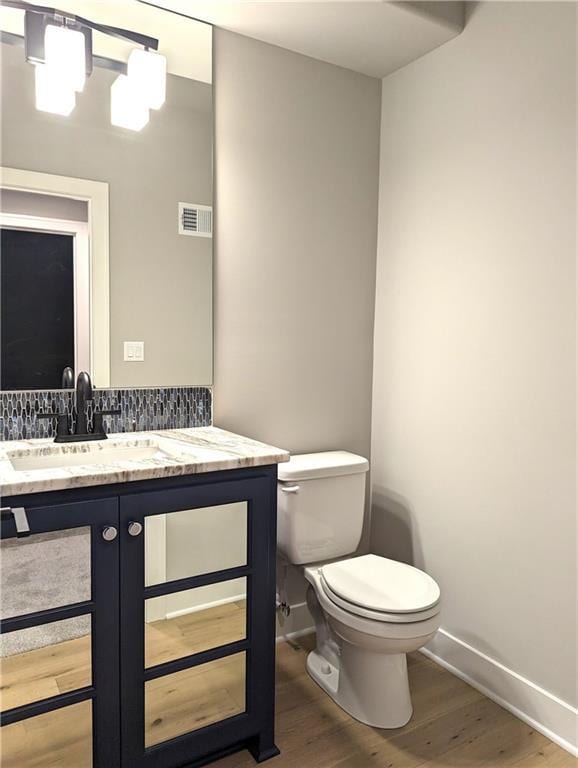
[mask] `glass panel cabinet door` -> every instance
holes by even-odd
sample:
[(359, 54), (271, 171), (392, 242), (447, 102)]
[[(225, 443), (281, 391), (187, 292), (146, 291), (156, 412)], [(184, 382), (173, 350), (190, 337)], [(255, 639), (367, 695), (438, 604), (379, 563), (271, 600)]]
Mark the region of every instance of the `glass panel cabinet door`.
[(256, 695), (263, 663), (270, 666), (273, 652), (267, 646), (274, 637), (274, 614), (270, 611), (270, 626), (259, 626), (261, 612), (269, 603), (274, 611), (274, 576), (267, 554), (275, 531), (270, 502), (275, 491), (275, 479), (258, 477), (129, 496), (121, 498), (121, 613), (123, 724), (123, 768), (169, 768), (190, 762), (249, 738), (260, 730), (264, 708), (273, 709), (267, 695)]
[(118, 500), (114, 499), (45, 506), (21, 505), (17, 497), (2, 508), (0, 551), (0, 763), (4, 768), (32, 768), (39, 765), (70, 766), (77, 768), (114, 768), (120, 765), (118, 722), (118, 664), (116, 648), (118, 641)]

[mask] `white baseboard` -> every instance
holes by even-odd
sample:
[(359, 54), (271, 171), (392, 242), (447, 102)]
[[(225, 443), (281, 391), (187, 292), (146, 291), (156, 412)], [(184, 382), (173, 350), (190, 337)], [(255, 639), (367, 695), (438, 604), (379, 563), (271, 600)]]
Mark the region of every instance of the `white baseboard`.
[(490, 657), (442, 629), (440, 629), (435, 637), (421, 652), (504, 708), (573, 755), (578, 757), (578, 710), (564, 701)]
[(166, 619), (168, 620), (189, 614), (221, 606), (233, 602), (242, 601), (246, 599), (246, 594), (242, 594), (228, 597), (181, 609), (175, 611), (167, 612)]
[[(305, 602), (291, 606), (290, 616), (283, 619), (283, 625), (277, 616), (276, 634), (277, 641), (292, 640), (311, 633), (315, 631), (313, 621)], [(217, 600), (186, 608), (168, 612), (162, 617), (168, 620), (189, 614), (220, 606), (228, 603), (246, 600), (246, 594), (241, 595), (231, 596)], [(154, 620), (159, 620), (156, 616)]]
[(284, 634), (278, 634), (276, 638), (276, 643), (286, 642), (290, 642), (298, 639), (304, 636), (315, 633), (315, 628), (313, 625), (312, 627), (308, 627), (301, 630), (296, 630), (296, 631)]
[(315, 631), (313, 620), (305, 602), (291, 606), (291, 611), (289, 617), (283, 617), (277, 616), (277, 627), (276, 629), (277, 641), (292, 640)]

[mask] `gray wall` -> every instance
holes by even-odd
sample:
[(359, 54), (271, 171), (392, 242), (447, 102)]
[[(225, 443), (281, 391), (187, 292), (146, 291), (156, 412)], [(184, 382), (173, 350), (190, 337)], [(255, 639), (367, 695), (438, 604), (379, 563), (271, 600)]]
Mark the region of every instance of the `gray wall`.
[(216, 165), (215, 338), (215, 424), (299, 452), (343, 448), (368, 456), (370, 445), (371, 381), (378, 178), (380, 81), (238, 35), (216, 29), (214, 43)]
[[(110, 86), (116, 74), (96, 67), (68, 119), (35, 110), (33, 67), (25, 63), (23, 49), (2, 44), (2, 130), (1, 165), (110, 183), (111, 373), (111, 386), (184, 385), (212, 383), (212, 240), (177, 235), (178, 201), (210, 204), (212, 180), (212, 143), (211, 86), (171, 75), (167, 84), (167, 101), (160, 112), (152, 112), (149, 124), (139, 133), (110, 126)], [(145, 363), (123, 363), (124, 340), (145, 340)]]
[[(456, 39), (385, 79), (382, 94), (381, 176), (373, 398), (373, 551), (413, 561), (439, 581), (443, 596), (442, 627), (458, 639), (567, 702), (576, 701), (575, 323), (576, 7), (573, 3), (490, 3), (472, 4), (465, 31)], [(462, 648), (462, 660), (477, 674), (484, 659)]]
[(88, 222), (88, 204), (84, 201), (50, 195), (46, 195), (35, 193), (30, 193), (17, 190), (0, 188), (0, 209), (3, 213), (16, 214), (74, 221)]

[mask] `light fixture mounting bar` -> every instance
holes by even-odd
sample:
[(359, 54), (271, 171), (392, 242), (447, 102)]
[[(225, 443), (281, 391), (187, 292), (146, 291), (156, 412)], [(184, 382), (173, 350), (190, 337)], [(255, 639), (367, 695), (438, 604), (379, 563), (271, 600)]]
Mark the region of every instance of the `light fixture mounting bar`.
[(36, 64), (43, 64), (45, 60), (45, 33), (48, 25), (64, 21), (67, 27), (78, 31), (84, 35), (85, 41), (85, 69), (86, 75), (90, 75), (93, 67), (92, 46), (92, 29), (77, 22), (69, 17), (65, 19), (57, 14), (39, 12), (26, 10), (25, 15), (25, 56), (27, 61)]
[[(126, 63), (109, 58), (100, 56), (93, 54), (93, 65), (100, 68), (123, 74), (127, 73), (127, 67)], [(0, 30), (0, 43), (10, 45), (23, 47), (25, 44), (24, 36), (19, 35)]]
[(2, 0), (2, 6), (23, 10), (28, 13), (47, 17), (53, 20), (60, 18), (69, 23), (75, 24), (87, 29), (97, 31), (107, 35), (121, 39), (127, 40), (148, 49), (158, 50), (159, 40), (146, 35), (121, 28), (95, 22), (67, 11), (63, 11), (54, 7), (48, 7), (37, 5), (19, 0)]

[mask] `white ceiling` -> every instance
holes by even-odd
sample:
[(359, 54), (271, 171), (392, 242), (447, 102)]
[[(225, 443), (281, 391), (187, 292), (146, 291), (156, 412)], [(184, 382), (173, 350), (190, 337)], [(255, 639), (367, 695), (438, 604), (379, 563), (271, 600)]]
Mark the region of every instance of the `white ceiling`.
[[(368, 75), (381, 78), (456, 36), (463, 27), (463, 2), (390, 2), (379, 0), (46, 0), (46, 4), (87, 17), (92, 20), (141, 32), (159, 38), (159, 50), (167, 56), (169, 72), (211, 83), (211, 27), (191, 20), (195, 18), (241, 34)], [(96, 54), (125, 61), (132, 44), (94, 33), (94, 50)], [(0, 1), (0, 29), (23, 35), (23, 11), (2, 7)], [(40, 6), (44, 0), (34, 0)]]
[(153, 0), (139, 0), (143, 4), (151, 4), (203, 20), (220, 27), (318, 59), (379, 78), (386, 75), (435, 48), (459, 34), (463, 27), (463, 2), (387, 2), (383, 0)]

